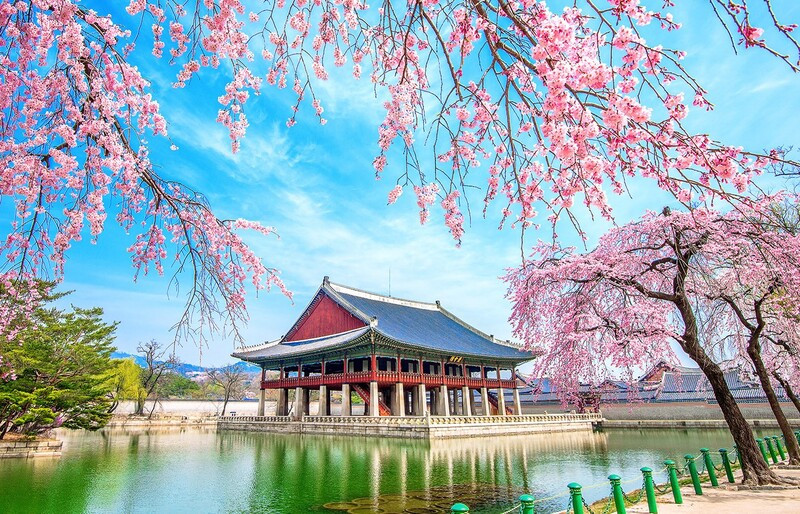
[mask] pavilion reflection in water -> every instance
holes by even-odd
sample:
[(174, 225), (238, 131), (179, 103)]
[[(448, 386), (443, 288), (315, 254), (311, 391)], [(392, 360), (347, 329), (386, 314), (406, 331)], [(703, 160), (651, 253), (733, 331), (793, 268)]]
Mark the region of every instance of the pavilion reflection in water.
[(272, 435), (227, 432), (220, 436), (228, 440), (256, 446), (256, 469), (282, 469), (280, 476), (262, 477), (251, 489), (257, 494), (279, 487), (274, 481), (281, 481), (280, 487), (295, 487), (307, 495), (326, 500), (319, 502), (345, 510), (371, 506), (375, 512), (412, 512), (441, 507), (441, 503), (470, 500), (477, 506), (481, 502), (500, 505), (512, 504), (521, 493), (536, 491), (543, 483), (540, 476), (534, 479), (536, 466), (550, 466), (566, 455), (602, 455), (607, 452), (608, 438), (604, 433), (572, 432), (557, 435), (539, 434), (493, 438), (417, 441), (390, 439), (358, 439), (349, 437)]

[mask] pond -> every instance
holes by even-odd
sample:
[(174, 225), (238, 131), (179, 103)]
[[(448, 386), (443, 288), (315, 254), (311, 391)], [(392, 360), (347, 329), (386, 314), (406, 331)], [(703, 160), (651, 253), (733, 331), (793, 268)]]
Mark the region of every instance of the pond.
[[(567, 483), (577, 481), (586, 487), (585, 496), (589, 502), (609, 494), (606, 484), (609, 473), (621, 474), (630, 491), (640, 485), (642, 465), (661, 470), (665, 457), (681, 462), (684, 453), (698, 453), (699, 447), (732, 447), (730, 435), (724, 430), (614, 430), (437, 441), (421, 441), (227, 432), (199, 428), (137, 430), (109, 429), (98, 432), (64, 431), (58, 434), (64, 441), (63, 457), (25, 460), (0, 460), (0, 513), (33, 512), (255, 512), (280, 513), (321, 512), (338, 513), (395, 512), (428, 513), (445, 512), (455, 500), (469, 504), (473, 512), (498, 513), (511, 508), (519, 495), (528, 492), (541, 499), (566, 493)], [(537, 513), (563, 510), (568, 500), (563, 496), (537, 504)]]

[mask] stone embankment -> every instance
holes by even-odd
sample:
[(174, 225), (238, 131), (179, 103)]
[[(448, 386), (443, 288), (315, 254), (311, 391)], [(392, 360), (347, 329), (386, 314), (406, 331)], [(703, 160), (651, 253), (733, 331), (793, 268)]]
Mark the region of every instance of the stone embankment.
[(106, 427), (111, 428), (166, 427), (173, 427), (177, 426), (186, 427), (216, 426), (218, 417), (217, 416), (199, 415), (192, 416), (180, 415), (155, 415), (151, 417), (145, 416), (121, 415), (115, 415)]
[(21, 439), (8, 439), (0, 440), (0, 459), (7, 458), (23, 458), (46, 457), (56, 457), (61, 455), (62, 445), (62, 441), (55, 439), (43, 439), (27, 440)]

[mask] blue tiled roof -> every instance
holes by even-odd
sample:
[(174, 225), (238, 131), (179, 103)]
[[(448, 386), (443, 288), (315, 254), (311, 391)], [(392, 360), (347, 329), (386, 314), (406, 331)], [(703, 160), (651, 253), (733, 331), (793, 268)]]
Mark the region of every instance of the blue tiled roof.
[(327, 349), (345, 344), (356, 340), (368, 332), (369, 327), (364, 327), (338, 334), (303, 340), (287, 342), (277, 342), (240, 349), (231, 355), (243, 360), (256, 362), (265, 359), (284, 358)]
[(334, 300), (343, 300), (343, 308), (354, 307), (360, 317), (377, 318), (376, 330), (385, 336), (400, 342), (432, 350), (461, 355), (469, 355), (523, 362), (534, 358), (529, 352), (524, 352), (516, 348), (495, 342), (459, 320), (436, 304), (405, 301), (358, 291), (343, 286), (331, 285), (328, 290)]

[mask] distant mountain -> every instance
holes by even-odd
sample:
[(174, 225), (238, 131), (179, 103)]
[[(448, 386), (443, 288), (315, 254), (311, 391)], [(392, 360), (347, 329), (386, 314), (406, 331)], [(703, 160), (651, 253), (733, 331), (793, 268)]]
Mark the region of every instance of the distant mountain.
[[(182, 363), (174, 369), (176, 372), (184, 376), (191, 372), (198, 372), (219, 369), (222, 367), (212, 368), (186, 363)], [(146, 361), (142, 356), (129, 354), (124, 352), (113, 352), (110, 358), (117, 359), (126, 359), (131, 358), (141, 367), (146, 367)], [(248, 373), (260, 372), (260, 367), (252, 364), (240, 361), (231, 366)]]

